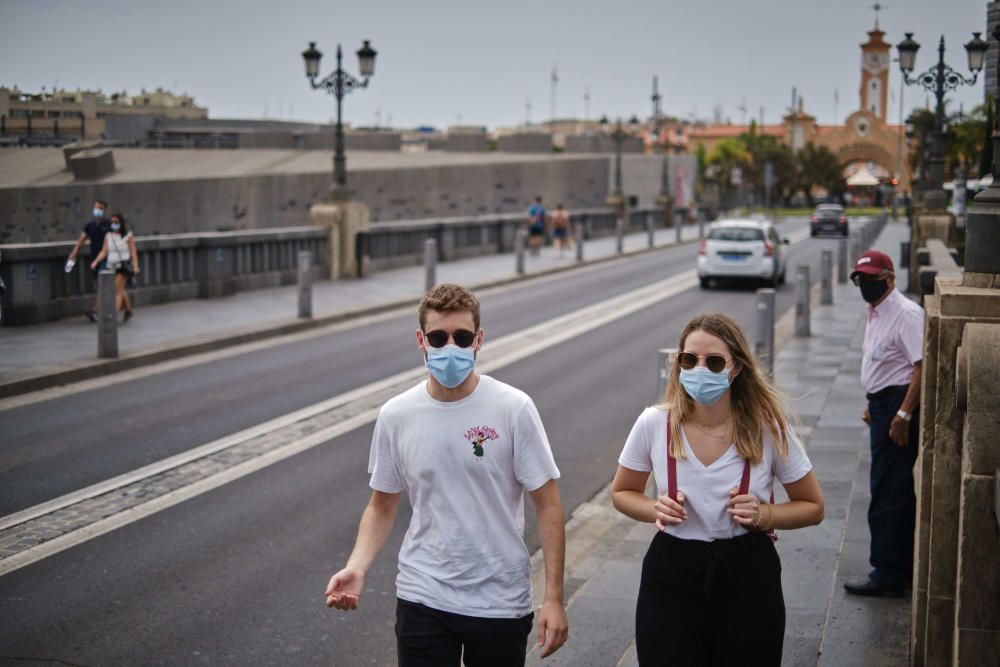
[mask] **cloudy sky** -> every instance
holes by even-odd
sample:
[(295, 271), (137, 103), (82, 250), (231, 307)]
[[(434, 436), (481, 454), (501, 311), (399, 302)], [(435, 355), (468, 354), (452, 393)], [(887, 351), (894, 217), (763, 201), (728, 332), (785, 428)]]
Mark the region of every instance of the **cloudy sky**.
[[(355, 52), (365, 38), (379, 51), (376, 73), (368, 89), (352, 94), (346, 102), (347, 119), (358, 126), (390, 121), (396, 126), (474, 124), (492, 127), (525, 123), (529, 99), (533, 122), (550, 117), (550, 80), (553, 64), (558, 68), (556, 116), (584, 116), (584, 90), (590, 90), (590, 116), (649, 114), (652, 75), (658, 75), (667, 114), (711, 119), (715, 106), (736, 123), (746, 117), (758, 117), (762, 106), (766, 122), (776, 122), (790, 103), (793, 85), (821, 123), (841, 120), (858, 106), (860, 44), (873, 24), (872, 0), (617, 0), (284, 0), (0, 0), (0, 84), (32, 91), (54, 87), (136, 91), (157, 86), (191, 94), (217, 118), (272, 118), (325, 121), (333, 115), (333, 98), (308, 89), (300, 54), (311, 40), (325, 53), (322, 69), (329, 72), (338, 40), (345, 46), (349, 71), (357, 71)], [(916, 61), (920, 71), (933, 65), (939, 36), (946, 36), (950, 65), (967, 73), (963, 44), (974, 30), (985, 30), (986, 2), (973, 0), (887, 0), (879, 22), (894, 44), (909, 30), (923, 46)], [(969, 108), (983, 99), (982, 82), (955, 95), (952, 106)], [(922, 89), (907, 88), (905, 108), (924, 104), (928, 95)], [(890, 117), (898, 117), (899, 77), (892, 69)]]

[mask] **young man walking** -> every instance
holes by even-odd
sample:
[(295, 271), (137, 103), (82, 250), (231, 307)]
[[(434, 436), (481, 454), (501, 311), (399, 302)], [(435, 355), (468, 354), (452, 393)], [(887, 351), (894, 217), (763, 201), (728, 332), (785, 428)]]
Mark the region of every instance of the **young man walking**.
[(905, 585), (911, 582), (916, 508), (912, 470), (918, 453), (919, 429), (916, 414), (920, 399), (921, 364), (923, 349), (924, 311), (895, 288), (894, 266), (890, 258), (882, 252), (870, 250), (858, 257), (851, 278), (868, 304), (868, 321), (864, 338), (861, 377), (868, 403), (862, 418), (869, 425), (871, 453), (870, 487), (871, 495), (868, 518), (871, 537), (870, 562), (873, 569), (866, 578), (843, 584), (848, 593), (865, 596), (903, 597)]
[(543, 658), (553, 653), (566, 641), (568, 626), (563, 600), (564, 518), (557, 483), (559, 474), (539, 415), (530, 397), (519, 390), (474, 370), (475, 359), (483, 344), (479, 304), (473, 293), (455, 284), (440, 284), (425, 294), (420, 304), (416, 341), (429, 371), (429, 378), (385, 403), (375, 425), (369, 464), (371, 499), (361, 518), (357, 539), (346, 566), (332, 577), (326, 590), (326, 606), (354, 610), (362, 598), (365, 576), (391, 531), (401, 492), (407, 491), (413, 514), (398, 557), (396, 630), (398, 662), (401, 667), (428, 666), (506, 667), (523, 665), (533, 618), (530, 556), (523, 540), (524, 490), (528, 491), (536, 510), (545, 564), (545, 595), (537, 621), (537, 639)]
[[(92, 212), (92, 219), (85, 224), (79, 237), (68, 258), (67, 271), (69, 271), (75, 263), (79, 252), (85, 242), (89, 241), (91, 258), (96, 258), (103, 248), (105, 237), (110, 228), (106, 215), (108, 205), (106, 201), (96, 200)], [(95, 303), (93, 307), (85, 312), (85, 316), (92, 322), (98, 322), (97, 311), (98, 304), (95, 297)], [(95, 279), (106, 263), (102, 261), (93, 271)]]

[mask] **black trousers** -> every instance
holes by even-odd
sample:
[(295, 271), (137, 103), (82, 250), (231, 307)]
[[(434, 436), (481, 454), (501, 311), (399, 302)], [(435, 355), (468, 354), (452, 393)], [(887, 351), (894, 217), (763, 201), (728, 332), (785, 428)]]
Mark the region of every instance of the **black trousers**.
[(907, 447), (900, 447), (890, 440), (889, 431), (892, 420), (901, 406), (907, 390), (906, 386), (887, 388), (869, 397), (871, 461), (870, 480), (871, 501), (868, 516), (871, 539), (870, 560), (873, 570), (869, 575), (872, 580), (884, 586), (902, 586), (911, 582), (915, 523), (915, 503), (913, 468), (918, 453), (919, 429), (918, 418), (915, 413), (911, 420)]
[(518, 618), (479, 618), (442, 611), (397, 598), (396, 626), (398, 665), (402, 667), (457, 667), (463, 662), (466, 667), (524, 667), (528, 637), (533, 623), (533, 614)]
[(769, 537), (761, 533), (751, 533), (735, 538), (710, 542), (680, 539), (658, 531), (644, 557), (636, 615), (636, 645), (639, 664), (643, 667), (714, 666), (780, 666), (785, 622), (785, 612), (780, 578), (781, 568), (777, 553)]

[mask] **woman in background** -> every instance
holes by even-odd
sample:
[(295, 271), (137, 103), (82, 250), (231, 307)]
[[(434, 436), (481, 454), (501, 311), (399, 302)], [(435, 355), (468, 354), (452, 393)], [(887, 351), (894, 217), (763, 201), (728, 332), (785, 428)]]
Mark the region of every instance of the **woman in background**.
[(112, 215), (110, 225), (110, 232), (106, 234), (103, 247), (98, 255), (91, 263), (91, 268), (95, 270), (103, 260), (107, 259), (107, 266), (115, 272), (115, 305), (116, 313), (124, 308), (124, 322), (128, 322), (133, 313), (125, 288), (128, 280), (140, 272), (134, 236), (128, 229), (124, 216), (120, 212)]

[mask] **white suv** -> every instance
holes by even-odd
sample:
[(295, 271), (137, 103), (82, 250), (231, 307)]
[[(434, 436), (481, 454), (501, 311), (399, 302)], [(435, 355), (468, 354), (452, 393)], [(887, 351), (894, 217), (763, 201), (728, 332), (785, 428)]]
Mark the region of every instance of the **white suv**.
[(720, 219), (710, 225), (706, 238), (700, 242), (697, 266), (701, 287), (707, 288), (711, 279), (739, 279), (761, 281), (773, 287), (785, 283), (786, 265), (786, 254), (783, 246), (788, 244), (788, 239), (780, 239), (770, 220), (745, 218)]

